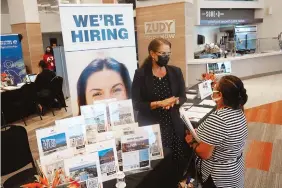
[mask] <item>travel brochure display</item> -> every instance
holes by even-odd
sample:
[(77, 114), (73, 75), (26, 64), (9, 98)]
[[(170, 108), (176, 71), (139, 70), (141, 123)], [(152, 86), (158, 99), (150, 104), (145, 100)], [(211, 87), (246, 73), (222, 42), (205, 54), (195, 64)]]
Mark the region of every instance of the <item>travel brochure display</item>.
[(155, 124), (155, 125), (139, 127), (136, 132), (140, 132), (143, 131), (147, 132), (149, 140), (150, 154), (150, 159), (151, 161), (154, 160), (162, 159), (164, 157), (163, 152), (162, 142), (160, 128), (159, 124)]
[(85, 124), (84, 117), (82, 116), (75, 116), (77, 117), (73, 117), (55, 121), (56, 126), (60, 129), (65, 129), (66, 131), (67, 142), (69, 143), (68, 145), (74, 149), (75, 155), (84, 153), (85, 151), (86, 136), (86, 131), (84, 128)]
[(100, 168), (99, 160), (98, 155), (97, 153), (91, 153), (93, 154), (89, 154), (78, 156), (73, 157), (65, 160), (65, 172), (67, 176), (80, 183), (81, 187), (94, 188), (102, 188), (102, 182)]
[(110, 117), (111, 121), (111, 126), (116, 126), (121, 125), (134, 123), (135, 122), (134, 117), (133, 109), (131, 100), (122, 100), (124, 101), (119, 101), (113, 102), (109, 104)]
[(50, 155), (50, 154), (64, 150), (68, 148), (66, 133), (66, 128), (62, 128), (62, 129), (55, 126), (45, 128), (36, 130), (36, 134), (38, 147), (40, 157)]
[(100, 103), (101, 104), (91, 105), (80, 106), (81, 113), (84, 117), (85, 121), (86, 137), (88, 145), (96, 142), (96, 136), (98, 132), (105, 132), (107, 129), (107, 115), (106, 104)]
[(149, 139), (147, 134), (143, 132), (139, 133), (137, 133), (130, 135), (128, 135), (121, 137), (122, 158), (123, 160), (122, 165), (123, 163), (123, 171), (125, 172), (133, 170), (143, 169), (146, 168), (150, 168)]
[(119, 171), (118, 164), (118, 160), (116, 148), (115, 139), (110, 139), (112, 140), (109, 140), (97, 143), (97, 149), (100, 165), (101, 174), (103, 182), (106, 181), (117, 178), (116, 177), (116, 173)]
[(116, 148), (117, 152), (119, 166), (122, 166), (122, 158), (121, 141), (121, 137), (125, 135), (133, 134), (135, 133), (135, 129), (138, 128), (138, 123), (132, 123), (134, 124), (130, 124), (115, 126), (113, 127), (114, 135), (116, 144)]
[[(91, 124), (96, 121), (88, 120), (103, 110), (104, 119), (107, 115), (105, 113), (105, 102), (100, 102), (80, 107), (82, 116), (77, 116), (55, 121), (56, 126), (36, 130), (36, 133), (40, 157), (40, 162), (43, 172), (50, 182), (52, 180), (57, 170), (61, 170), (61, 183), (67, 182), (67, 178), (71, 178), (82, 183), (82, 186), (89, 187), (99, 187), (101, 182), (108, 181), (116, 178), (121, 166), (124, 172), (131, 172), (135, 173), (142, 169), (143, 170), (150, 168), (150, 161), (164, 158), (161, 137), (160, 127), (158, 124), (149, 126), (138, 127), (138, 123), (135, 124), (131, 100), (114, 101), (108, 103), (109, 109), (109, 117), (113, 124), (112, 131), (100, 132), (97, 131), (97, 124)], [(87, 133), (89, 126), (92, 126), (91, 134)], [(129, 124), (123, 123), (134, 122)], [(92, 156), (94, 160), (88, 156)]]
[(94, 100), (93, 103), (95, 106), (99, 104), (104, 104), (106, 107), (106, 115), (107, 119), (106, 117), (107, 121), (106, 128), (107, 131), (111, 130), (111, 123), (110, 116), (109, 107), (109, 103), (116, 101), (118, 100), (114, 98), (110, 98), (112, 99), (98, 100)]
[[(49, 155), (40, 157), (41, 165), (43, 173), (45, 174), (50, 183), (55, 176), (57, 170), (62, 170), (61, 173), (62, 176), (65, 176), (64, 163), (64, 159), (66, 159), (71, 157), (74, 155), (72, 149), (67, 149), (65, 150), (56, 152)], [(60, 177), (61, 181), (64, 181), (61, 183), (65, 183), (65, 179), (64, 177)]]

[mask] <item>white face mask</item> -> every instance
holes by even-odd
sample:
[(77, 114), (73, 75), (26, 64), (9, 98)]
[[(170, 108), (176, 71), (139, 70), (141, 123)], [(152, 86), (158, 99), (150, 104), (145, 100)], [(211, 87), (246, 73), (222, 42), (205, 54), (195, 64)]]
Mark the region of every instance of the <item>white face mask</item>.
[[(222, 97), (213, 98), (213, 94), (211, 96), (212, 100), (216, 102), (220, 100), (221, 98)], [(213, 91), (213, 93), (218, 93), (220, 92), (218, 91)]]

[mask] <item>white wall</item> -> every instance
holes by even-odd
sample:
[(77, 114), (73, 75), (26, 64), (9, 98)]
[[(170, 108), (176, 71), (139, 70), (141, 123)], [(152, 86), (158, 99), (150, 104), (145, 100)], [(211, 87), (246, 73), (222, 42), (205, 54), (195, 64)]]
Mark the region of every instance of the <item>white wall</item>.
[(137, 8), (140, 7), (154, 6), (158, 5), (167, 4), (181, 2), (187, 2), (192, 3), (197, 0), (142, 0), (144, 1), (140, 0), (142, 1), (138, 0), (140, 1), (136, 1), (136, 6)]
[[(265, 0), (265, 10), (260, 12), (260, 17), (263, 17), (263, 23), (259, 24), (258, 25), (258, 38), (273, 37), (277, 37), (278, 35), (278, 33), (282, 32), (282, 0)], [(268, 15), (267, 10), (271, 7), (272, 9), (272, 15)]]
[(205, 36), (205, 44), (210, 43), (215, 43), (217, 38), (217, 34), (219, 33), (219, 26), (194, 26), (194, 41), (193, 39), (194, 52), (196, 52), (204, 49), (204, 45), (197, 45), (197, 38), (198, 34), (201, 35)]
[(8, 34), (12, 32), (11, 30), (10, 19), (9, 14), (2, 14), (0, 15), (1, 17), (1, 34)]
[(57, 13), (40, 13), (39, 15), (41, 26), (41, 31), (42, 33), (57, 32), (61, 32), (61, 30), (60, 15)]

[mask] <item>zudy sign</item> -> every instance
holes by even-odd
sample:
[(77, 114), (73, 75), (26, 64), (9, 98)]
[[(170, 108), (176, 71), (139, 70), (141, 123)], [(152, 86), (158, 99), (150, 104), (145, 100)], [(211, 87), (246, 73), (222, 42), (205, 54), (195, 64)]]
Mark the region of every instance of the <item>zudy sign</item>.
[(145, 25), (145, 33), (146, 37), (151, 38), (161, 37), (164, 38), (174, 38), (175, 36), (175, 20), (163, 20), (161, 21), (145, 22), (144, 27)]

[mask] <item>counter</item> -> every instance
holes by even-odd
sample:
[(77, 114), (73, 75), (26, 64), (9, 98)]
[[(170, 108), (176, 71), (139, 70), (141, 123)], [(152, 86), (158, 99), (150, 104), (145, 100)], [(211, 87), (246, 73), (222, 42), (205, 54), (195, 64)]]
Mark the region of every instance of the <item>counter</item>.
[(201, 78), (201, 74), (207, 72), (207, 63), (217, 63), (229, 61), (231, 62), (231, 67), (232, 75), (235, 75), (242, 79), (246, 79), (268, 75), (282, 73), (282, 51), (273, 51), (271, 52), (267, 52), (254, 54), (250, 54), (241, 56), (223, 58), (215, 59), (194, 59), (188, 60), (187, 64), (186, 75), (186, 86), (188, 87), (193, 85), (197, 83), (197, 79)]

